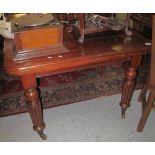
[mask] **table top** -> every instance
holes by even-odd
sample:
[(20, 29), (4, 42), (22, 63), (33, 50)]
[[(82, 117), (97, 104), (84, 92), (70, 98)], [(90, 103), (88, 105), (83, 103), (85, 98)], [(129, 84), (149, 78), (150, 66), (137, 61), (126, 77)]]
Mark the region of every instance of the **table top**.
[(106, 36), (103, 36), (98, 38), (94, 37), (86, 39), (85, 40), (83, 44), (79, 44), (77, 40), (72, 40), (72, 39), (65, 42), (64, 41), (64, 45), (69, 51), (70, 52), (60, 54), (50, 55), (42, 57), (29, 59), (27, 60), (13, 61), (12, 56), (13, 46), (13, 42), (10, 38), (5, 40), (4, 61), (4, 65), (5, 71), (9, 74), (15, 75), (34, 74), (39, 75), (47, 73), (59, 73), (65, 71), (70, 71), (76, 69), (80, 69), (89, 67), (93, 66), (118, 59), (124, 59), (124, 58), (133, 56), (137, 54), (144, 54), (148, 52), (150, 52), (151, 46), (145, 44), (151, 42), (143, 36), (137, 33), (133, 33), (133, 36), (129, 38), (124, 35), (126, 34), (118, 34)]

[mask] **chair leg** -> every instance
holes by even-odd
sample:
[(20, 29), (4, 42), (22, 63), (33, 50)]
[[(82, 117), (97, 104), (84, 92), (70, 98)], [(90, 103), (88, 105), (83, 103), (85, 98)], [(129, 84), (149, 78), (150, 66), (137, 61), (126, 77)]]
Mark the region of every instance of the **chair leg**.
[(138, 98), (138, 102), (141, 102), (145, 104), (146, 102), (146, 94), (148, 90), (148, 88), (147, 84), (145, 84), (140, 93), (139, 97)]
[[(148, 90), (149, 80), (151, 78), (149, 76), (147, 77), (146, 83), (144, 84), (144, 87), (142, 89), (138, 98), (138, 102), (142, 102), (143, 105), (145, 105), (146, 102), (146, 94)], [(148, 74), (149, 75), (149, 74)]]
[(149, 85), (149, 81), (150, 77), (148, 73), (147, 79), (144, 85), (144, 86), (141, 91), (137, 101), (142, 103), (142, 113), (143, 113), (146, 103), (146, 93), (148, 92), (149, 88), (148, 89)]
[(142, 132), (147, 120), (151, 110), (154, 103), (155, 97), (155, 92), (154, 91), (150, 91), (150, 93), (147, 100), (145, 107), (143, 112), (139, 123), (137, 129), (138, 132)]

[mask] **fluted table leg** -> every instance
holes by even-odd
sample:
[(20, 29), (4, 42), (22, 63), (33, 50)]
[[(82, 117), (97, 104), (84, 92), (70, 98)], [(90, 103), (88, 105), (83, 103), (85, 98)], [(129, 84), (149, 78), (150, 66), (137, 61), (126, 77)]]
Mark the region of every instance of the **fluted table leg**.
[(23, 86), (25, 90), (25, 93), (24, 93), (27, 105), (28, 110), (33, 124), (33, 129), (38, 132), (39, 136), (44, 140), (48, 139), (47, 138), (45, 134), (43, 132), (44, 127), (45, 129), (45, 124), (43, 118), (41, 105), (38, 94), (38, 90), (36, 89), (37, 85), (36, 83), (36, 79), (35, 75), (24, 75), (26, 76), (22, 76), (21, 79)]
[(135, 88), (137, 73), (137, 69), (140, 65), (142, 57), (142, 55), (136, 55), (132, 57), (131, 60), (131, 64), (128, 68), (125, 75), (125, 80), (123, 86), (121, 100), (120, 104), (121, 108), (121, 114), (122, 118), (125, 118), (125, 113), (126, 109), (130, 106), (130, 102)]
[(136, 69), (131, 67), (130, 66), (127, 70), (124, 83), (122, 93), (121, 104), (120, 102), (121, 110), (121, 114), (122, 118), (125, 118), (125, 112), (126, 110), (130, 105), (131, 98), (135, 87), (135, 80), (137, 73)]

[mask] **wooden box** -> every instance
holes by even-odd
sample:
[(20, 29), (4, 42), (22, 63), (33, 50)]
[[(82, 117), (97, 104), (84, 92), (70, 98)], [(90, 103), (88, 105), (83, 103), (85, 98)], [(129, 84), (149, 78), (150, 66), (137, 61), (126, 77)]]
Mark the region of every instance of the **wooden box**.
[(51, 25), (39, 27), (30, 28), (14, 32), (14, 36), (15, 50), (13, 58), (13, 60), (18, 60), (29, 59), (31, 58), (45, 56), (50, 55), (67, 52), (68, 51), (63, 45), (63, 26), (60, 24), (56, 25)]

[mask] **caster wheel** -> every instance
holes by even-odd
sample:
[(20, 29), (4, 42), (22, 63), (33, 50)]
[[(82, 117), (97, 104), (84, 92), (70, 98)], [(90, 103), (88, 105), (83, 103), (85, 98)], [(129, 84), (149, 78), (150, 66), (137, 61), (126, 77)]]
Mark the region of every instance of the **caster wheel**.
[(121, 114), (121, 118), (124, 119), (125, 119), (125, 113), (126, 109), (122, 109)]
[(47, 136), (43, 133), (38, 133), (40, 137), (44, 140), (48, 139), (47, 138)]

